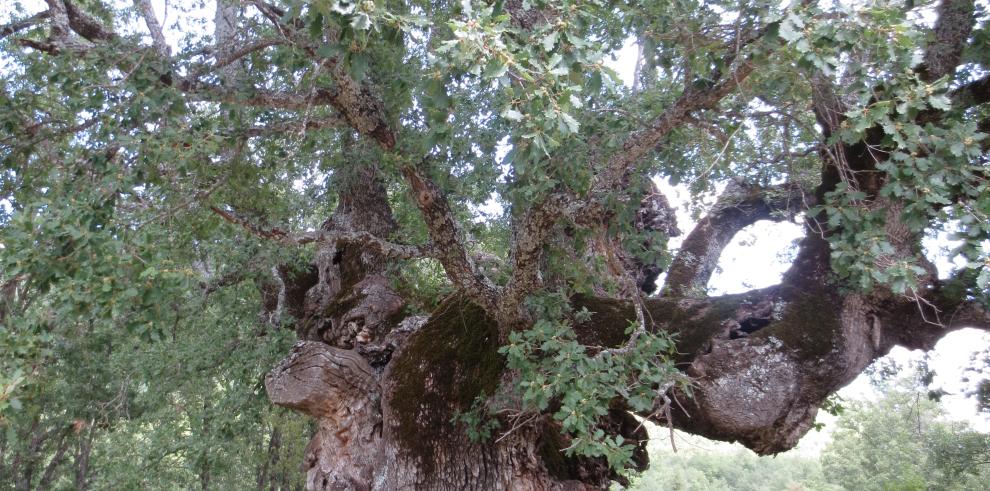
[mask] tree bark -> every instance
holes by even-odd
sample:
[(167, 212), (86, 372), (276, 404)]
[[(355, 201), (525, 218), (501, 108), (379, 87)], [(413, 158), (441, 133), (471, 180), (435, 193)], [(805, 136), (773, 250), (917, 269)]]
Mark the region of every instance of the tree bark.
[[(568, 445), (552, 418), (546, 417), (486, 441), (472, 442), (454, 417), (470, 410), (477, 398), (494, 394), (508, 377), (500, 354), (500, 324), (490, 313), (467, 296), (457, 295), (446, 300), (429, 318), (401, 315), (406, 303), (389, 286), (384, 275), (387, 258), (376, 250), (339, 241), (321, 245), (314, 266), (316, 274), (284, 274), (286, 309), (296, 316), (300, 340), (287, 358), (266, 377), (266, 389), (273, 403), (300, 411), (317, 419), (317, 432), (305, 451), (306, 489), (595, 489), (605, 487), (616, 476), (601, 459), (570, 459), (559, 451)], [(329, 232), (364, 231), (385, 239), (396, 229), (385, 190), (373, 165), (334, 175), (341, 180), (337, 209), (322, 227)], [(614, 411), (608, 421), (631, 441), (646, 441), (645, 433), (626, 411)], [(639, 460), (645, 463), (645, 453), (639, 452)]]

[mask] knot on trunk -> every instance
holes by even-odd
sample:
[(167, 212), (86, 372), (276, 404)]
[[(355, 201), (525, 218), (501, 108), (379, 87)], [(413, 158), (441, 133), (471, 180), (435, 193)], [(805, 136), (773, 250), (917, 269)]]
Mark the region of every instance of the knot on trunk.
[(294, 409), (317, 419), (317, 431), (306, 451), (304, 467), (307, 473), (307, 490), (370, 489), (376, 471), (382, 464), (380, 387), (371, 367), (363, 357), (354, 351), (338, 349), (318, 342), (303, 342), (296, 343), (289, 355), (266, 378), (266, 389), (269, 397), (275, 404)]
[(271, 401), (278, 405), (294, 409), (317, 418), (336, 418), (342, 413), (350, 414), (365, 410), (380, 415), (380, 388), (373, 369), (364, 358), (354, 351), (338, 349), (318, 342), (303, 341), (296, 344), (288, 357), (269, 373), (265, 380), (266, 390)]

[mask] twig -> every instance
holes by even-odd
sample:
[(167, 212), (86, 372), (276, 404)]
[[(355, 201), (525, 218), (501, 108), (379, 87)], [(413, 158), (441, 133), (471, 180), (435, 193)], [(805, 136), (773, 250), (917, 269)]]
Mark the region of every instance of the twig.
[(0, 41), (10, 35), (38, 24), (40, 21), (49, 17), (50, 13), (46, 10), (21, 20), (12, 22), (4, 26), (0, 27)]

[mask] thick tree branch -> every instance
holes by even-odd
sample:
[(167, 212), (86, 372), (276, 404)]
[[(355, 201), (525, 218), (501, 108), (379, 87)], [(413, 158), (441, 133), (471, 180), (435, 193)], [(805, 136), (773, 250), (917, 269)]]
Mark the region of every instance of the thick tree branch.
[(511, 246), (510, 261), (512, 268), (512, 275), (506, 287), (502, 306), (506, 312), (519, 311), (526, 296), (540, 289), (543, 285), (541, 266), (544, 249), (554, 230), (554, 226), (561, 215), (568, 198), (563, 193), (554, 193), (538, 204), (527, 210), (515, 230)]
[(460, 289), (474, 301), (492, 315), (496, 315), (500, 312), (499, 303), (500, 292), (498, 287), (478, 269), (462, 241), (463, 234), (451, 211), (445, 195), (433, 182), (422, 175), (412, 166), (406, 165), (401, 170), (413, 194), (414, 199), (426, 223), (430, 237), (436, 252), (436, 258), (440, 261), (452, 283)]
[(971, 299), (961, 298), (956, 283), (961, 279), (954, 278), (947, 280), (937, 281), (933, 287), (924, 293), (905, 300), (884, 315), (884, 350), (896, 344), (911, 349), (931, 350), (947, 332), (968, 327), (990, 331), (990, 312), (981, 304)]
[(69, 16), (66, 5), (62, 0), (47, 0), (51, 22), (50, 33), (50, 37), (46, 42), (40, 43), (25, 39), (20, 40), (21, 44), (37, 49), (48, 52), (65, 51), (79, 51), (88, 49), (91, 45), (90, 43), (73, 39), (73, 30), (70, 24)]
[[(239, 60), (231, 55), (238, 43), (238, 18), (241, 7), (235, 2), (228, 0), (217, 0), (214, 18), (214, 42), (218, 60), (228, 59)], [(236, 61), (232, 61), (221, 65), (217, 63), (215, 67), (224, 86), (237, 86), (244, 73), (244, 66)]]
[(367, 82), (359, 82), (354, 80), (337, 57), (325, 57), (319, 54), (317, 47), (304, 35), (299, 32), (304, 26), (283, 23), (284, 12), (280, 9), (259, 0), (253, 0), (252, 4), (279, 29), (283, 36), (293, 44), (304, 50), (314, 59), (321, 60), (321, 67), (328, 71), (334, 83), (332, 89), (321, 89), (326, 95), (328, 103), (342, 113), (351, 126), (361, 134), (370, 136), (386, 149), (392, 149), (395, 144), (395, 134), (387, 119), (384, 104), (372, 85)]
[[(933, 38), (926, 49), (924, 60), (917, 70), (922, 81), (931, 82), (954, 73), (973, 27), (974, 19), (974, 4), (972, 0), (943, 0), (939, 5)], [(888, 156), (882, 151), (876, 151), (884, 132), (875, 126), (867, 132), (865, 141), (851, 145), (833, 145), (824, 151), (823, 181), (820, 192), (831, 190), (836, 183), (843, 181), (871, 194), (881, 186), (880, 176), (870, 172), (866, 182), (859, 182), (855, 174), (874, 170), (876, 163), (885, 160)], [(820, 73), (815, 73), (810, 79), (814, 112), (826, 140), (835, 133), (846, 118), (847, 106), (837, 95), (833, 82)], [(985, 78), (970, 83), (951, 91), (949, 95), (955, 106), (963, 108), (982, 103), (990, 98), (990, 82)], [(944, 111), (930, 110), (918, 115), (917, 121), (921, 124), (938, 121), (943, 115)]]
[(40, 42), (29, 39), (19, 39), (18, 43), (24, 46), (54, 55), (64, 52), (75, 53), (82, 53), (88, 51), (95, 43), (118, 40), (118, 36), (109, 28), (105, 27), (102, 23), (85, 12), (69, 0), (47, 0), (48, 7), (47, 16), (50, 20), (50, 37), (45, 41)]
[[(72, 30), (84, 38), (92, 42), (104, 41), (111, 41), (117, 39), (117, 35), (109, 28), (103, 25), (103, 23), (76, 6), (74, 2), (67, 0), (61, 0), (62, 4), (64, 5), (69, 24)], [(51, 4), (59, 0), (49, 0), (50, 10)]]
[(680, 296), (697, 297), (705, 296), (708, 281), (716, 268), (722, 251), (740, 230), (760, 220), (786, 220), (808, 207), (803, 192), (798, 185), (787, 184), (765, 188), (731, 182), (705, 217), (701, 219), (685, 240), (668, 271), (664, 291), (664, 296)]
[(154, 48), (161, 57), (166, 59), (170, 57), (171, 51), (164, 37), (161, 25), (158, 20), (150, 1), (151, 0), (134, 0), (135, 7), (138, 9), (143, 18), (152, 38)]
[(616, 189), (625, 181), (625, 177), (632, 169), (635, 163), (654, 150), (661, 141), (674, 129), (689, 120), (694, 112), (714, 108), (720, 101), (738, 88), (756, 68), (751, 59), (739, 57), (749, 46), (761, 40), (767, 29), (754, 30), (739, 39), (734, 39), (724, 46), (727, 55), (723, 57), (722, 65), (732, 68), (725, 74), (716, 73), (716, 83), (708, 88), (699, 90), (690, 87), (668, 108), (651, 122), (649, 127), (631, 135), (626, 141), (622, 150), (613, 155), (595, 184), (594, 189), (596, 194)]
[[(675, 427), (719, 440), (738, 441), (762, 455), (791, 449), (812, 426), (819, 406), (831, 394), (854, 379), (866, 366), (896, 345), (930, 350), (938, 340), (953, 330), (970, 326), (990, 331), (990, 313), (975, 303), (952, 301), (934, 291), (923, 301), (905, 299), (893, 308), (882, 308), (873, 299), (857, 294), (840, 295), (835, 289), (792, 287), (786, 284), (740, 294), (701, 299), (671, 298), (646, 299), (645, 304), (658, 329), (676, 334), (678, 359), (693, 382), (691, 397), (678, 392), (673, 417)], [(578, 298), (574, 304), (595, 313), (590, 320), (575, 327), (579, 339), (584, 345), (618, 346), (626, 341), (625, 328), (636, 315), (632, 302), (618, 299)], [(936, 305), (942, 311), (939, 324), (934, 313)], [(642, 415), (656, 419), (656, 412), (650, 411)], [(664, 403), (658, 396), (657, 407)]]
[(43, 20), (49, 17), (50, 13), (46, 10), (21, 20), (12, 22), (6, 25), (0, 27), (0, 39), (3, 39), (10, 35), (39, 24)]
[(841, 122), (846, 118), (844, 114), (848, 109), (846, 104), (837, 96), (833, 82), (818, 70), (808, 79), (811, 90), (813, 112), (826, 140), (839, 129)]
[(213, 293), (223, 288), (236, 285), (248, 279), (242, 270), (236, 270), (214, 277), (204, 273), (204, 278), (198, 283), (204, 296), (207, 297)]
[(182, 90), (191, 94), (193, 100), (208, 102), (221, 102), (286, 110), (306, 110), (314, 107), (330, 105), (333, 99), (333, 95), (328, 89), (317, 89), (308, 94), (304, 94), (293, 92), (261, 90), (252, 92), (248, 95), (239, 93), (235, 90), (188, 81), (181, 81), (177, 87)]
[(962, 52), (965, 47), (975, 22), (975, 2), (971, 0), (942, 0), (937, 9), (938, 16), (933, 31), (934, 36), (927, 48), (924, 55), (923, 63), (917, 70), (922, 81), (931, 82), (954, 72), (960, 61)]
[(246, 2), (256, 7), (261, 14), (272, 22), (274, 26), (280, 30), (284, 34), (294, 29), (301, 29), (305, 28), (305, 24), (299, 19), (293, 19), (290, 25), (283, 22), (286, 12), (281, 8), (261, 0), (250, 0)]

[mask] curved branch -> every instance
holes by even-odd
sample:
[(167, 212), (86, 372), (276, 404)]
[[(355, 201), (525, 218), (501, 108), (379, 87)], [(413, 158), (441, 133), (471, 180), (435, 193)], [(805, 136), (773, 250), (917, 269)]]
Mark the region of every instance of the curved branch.
[[(92, 42), (103, 41), (111, 41), (119, 38), (112, 29), (105, 26), (101, 22), (84, 11), (77, 6), (71, 0), (61, 0), (61, 2), (64, 6), (70, 28), (79, 35)], [(53, 3), (57, 3), (59, 0), (49, 0), (50, 9), (54, 10)]]
[(361, 134), (370, 136), (386, 149), (395, 147), (395, 133), (388, 121), (384, 104), (372, 84), (354, 80), (337, 57), (326, 57), (319, 54), (318, 46), (314, 45), (301, 31), (305, 27), (296, 23), (288, 24), (282, 21), (285, 15), (281, 9), (259, 0), (254, 0), (250, 3), (273, 23), (287, 40), (302, 49), (328, 71), (335, 85), (331, 90), (324, 89), (329, 104), (342, 113), (350, 125)]
[(760, 220), (781, 220), (790, 218), (808, 206), (803, 192), (798, 185), (787, 184), (765, 188), (754, 186), (745, 186), (732, 181), (727, 187), (709, 213), (700, 221), (684, 241), (668, 272), (663, 292), (664, 296), (703, 296), (710, 278), (716, 268), (722, 251), (740, 230)]
[[(781, 285), (745, 293), (704, 299), (658, 298), (646, 300), (646, 307), (656, 324), (656, 328), (675, 334), (679, 361), (693, 381), (691, 395), (676, 393), (679, 404), (674, 405), (673, 424), (680, 429), (714, 439), (740, 442), (762, 455), (790, 450), (811, 427), (818, 409), (827, 397), (859, 375), (873, 360), (887, 353), (895, 345), (928, 350), (947, 333), (966, 326), (990, 330), (990, 313), (973, 303), (953, 303), (933, 294), (919, 304), (912, 299), (887, 310), (876, 299), (856, 294), (842, 295), (830, 288), (807, 289)], [(621, 299), (577, 298), (574, 304), (594, 312), (590, 320), (575, 327), (580, 341), (586, 345), (615, 346), (626, 341), (625, 328), (635, 315), (632, 303)], [(927, 309), (940, 304), (944, 325), (929, 323), (918, 311), (920, 305)], [(657, 418), (653, 409), (641, 416)], [(658, 398), (654, 410), (665, 402)]]
[(889, 310), (884, 317), (884, 324), (890, 332), (886, 332), (883, 337), (884, 349), (897, 345), (912, 349), (930, 350), (946, 333), (968, 327), (990, 331), (990, 312), (982, 304), (970, 299), (960, 298), (958, 292), (952, 292), (954, 280), (944, 280), (939, 282), (922, 297), (915, 296), (912, 301), (903, 302), (897, 307)]
[(623, 182), (635, 163), (654, 150), (659, 143), (674, 129), (689, 120), (694, 112), (714, 108), (719, 102), (737, 89), (756, 68), (751, 58), (737, 59), (738, 55), (745, 49), (762, 38), (767, 29), (755, 30), (744, 38), (732, 41), (726, 48), (729, 54), (723, 60), (724, 66), (732, 66), (728, 73), (723, 75), (711, 87), (702, 90), (688, 89), (668, 108), (650, 123), (649, 127), (630, 136), (625, 143), (622, 150), (613, 156), (606, 165), (605, 169), (595, 184), (594, 191), (600, 193), (615, 189)]
[(639, 160), (654, 150), (664, 137), (684, 122), (694, 112), (715, 107), (722, 99), (734, 91), (755, 70), (755, 65), (749, 60), (743, 60), (736, 65), (733, 70), (719, 82), (707, 90), (686, 92), (680, 97), (644, 130), (631, 136), (624, 145), (622, 150), (610, 159), (603, 173), (596, 182), (595, 190), (601, 192), (614, 189), (622, 182), (624, 177)]

